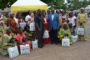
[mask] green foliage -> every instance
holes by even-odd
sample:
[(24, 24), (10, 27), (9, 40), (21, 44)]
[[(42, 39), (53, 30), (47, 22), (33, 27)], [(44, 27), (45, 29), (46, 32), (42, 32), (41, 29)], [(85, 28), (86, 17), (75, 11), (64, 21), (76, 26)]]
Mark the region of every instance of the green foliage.
[(54, 2), (55, 8), (58, 9), (62, 8), (62, 6), (65, 7), (63, 3), (64, 3), (64, 0), (56, 0), (56, 2)]
[(68, 3), (71, 3), (69, 6), (70, 9), (71, 7), (75, 9), (82, 8), (80, 7), (85, 7), (90, 3), (86, 0), (85, 0), (81, 2), (77, 0), (73, 0)]
[(68, 3), (70, 3), (70, 5), (66, 4), (64, 4), (64, 0), (41, 0), (48, 4), (51, 3), (53, 3), (55, 9), (61, 9), (59, 8), (66, 9), (64, 8), (68, 9), (72, 8), (77, 9), (82, 7), (86, 7), (90, 2), (90, 0), (89, 1), (89, 2), (86, 0), (82, 1), (84, 2), (79, 2), (79, 0), (68, 0)]
[(7, 7), (9, 7), (17, 0), (0, 0), (0, 8), (3, 9)]
[(54, 8), (57, 9), (62, 8), (62, 6), (64, 6), (63, 2), (64, 4), (64, 0), (40, 0), (50, 5)]
[[(64, 0), (40, 0), (42, 1), (46, 3), (47, 3), (47, 4), (52, 6), (52, 8), (58, 9), (63, 8), (61, 9), (66, 9), (64, 8), (68, 9), (72, 7), (75, 9), (77, 9), (81, 7), (86, 7), (90, 2), (87, 2), (87, 0), (82, 1), (84, 2), (80, 2), (77, 0), (69, 0), (70, 5), (66, 4), (64, 4)], [(6, 7), (10, 7), (16, 0), (0, 0), (0, 8), (3, 9)], [(68, 6), (68, 7), (67, 8), (67, 6)], [(90, 1), (90, 0), (89, 0), (89, 1)]]

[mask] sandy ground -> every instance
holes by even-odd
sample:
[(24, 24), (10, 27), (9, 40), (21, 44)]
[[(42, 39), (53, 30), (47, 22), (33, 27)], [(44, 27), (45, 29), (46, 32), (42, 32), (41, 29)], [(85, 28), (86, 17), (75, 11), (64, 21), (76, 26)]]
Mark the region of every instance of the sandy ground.
[(90, 30), (89, 32), (90, 26), (89, 27), (90, 22), (89, 20), (87, 28), (88, 41), (80, 41), (76, 43), (68, 48), (60, 47), (62, 46), (52, 45), (47, 45), (43, 48), (41, 49), (36, 49), (32, 51), (30, 55), (21, 55), (13, 59), (9, 59), (8, 57), (4, 57), (0, 56), (0, 60), (90, 60), (90, 39), (89, 41), (90, 37), (89, 38), (90, 34)]

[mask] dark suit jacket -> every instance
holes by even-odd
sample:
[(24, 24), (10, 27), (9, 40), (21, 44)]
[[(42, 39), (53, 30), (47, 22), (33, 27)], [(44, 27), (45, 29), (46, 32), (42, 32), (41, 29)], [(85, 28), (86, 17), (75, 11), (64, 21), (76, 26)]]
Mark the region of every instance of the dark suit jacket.
[[(39, 15), (36, 15), (35, 18), (35, 26), (37, 31), (39, 27), (41, 30), (44, 30), (44, 24), (43, 19), (42, 21)], [(37, 25), (38, 25), (38, 26), (37, 27)]]
[(54, 17), (52, 21), (52, 14), (49, 14), (48, 17), (49, 26), (50, 30), (54, 29), (52, 30), (58, 30), (60, 27), (59, 19), (59, 15), (55, 13), (54, 14), (53, 13)]

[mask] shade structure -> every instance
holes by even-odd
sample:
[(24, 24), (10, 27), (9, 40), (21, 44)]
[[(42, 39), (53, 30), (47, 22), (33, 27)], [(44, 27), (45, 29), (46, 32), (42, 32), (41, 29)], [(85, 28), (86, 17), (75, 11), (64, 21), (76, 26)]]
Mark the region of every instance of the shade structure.
[(90, 11), (90, 5), (89, 5), (85, 8), (85, 12), (89, 13)]
[(84, 9), (90, 9), (90, 5), (89, 5)]
[(17, 0), (11, 7), (11, 11), (22, 11), (35, 10), (41, 9), (42, 10), (47, 10), (48, 9), (48, 5), (43, 2), (39, 0)]

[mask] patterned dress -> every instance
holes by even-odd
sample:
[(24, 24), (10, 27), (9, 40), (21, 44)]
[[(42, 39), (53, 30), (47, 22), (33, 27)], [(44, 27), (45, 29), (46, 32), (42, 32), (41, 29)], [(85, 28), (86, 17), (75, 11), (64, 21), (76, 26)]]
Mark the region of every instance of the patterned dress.
[(70, 40), (70, 44), (74, 44), (73, 43), (71, 39), (71, 33), (70, 29), (64, 30), (66, 29), (61, 28), (59, 32), (58, 33), (58, 37), (61, 41), (63, 37), (64, 38), (66, 34), (69, 36), (67, 36)]
[(78, 21), (78, 27), (80, 27), (80, 24), (81, 22), (85, 30), (85, 33), (83, 37), (83, 40), (87, 40), (86, 27), (85, 27), (87, 24), (87, 20), (88, 22), (87, 18), (87, 14), (86, 13), (83, 13), (79, 14), (79, 17), (77, 23)]
[(7, 49), (9, 47), (9, 43), (11, 36), (10, 36), (6, 34), (3, 35), (3, 36), (1, 48), (1, 52), (0, 50), (1, 55), (7, 55), (8, 54)]
[(17, 25), (14, 19), (11, 18), (7, 19), (6, 24), (7, 22), (7, 24), (10, 28), (13, 33), (17, 33), (18, 32)]
[(70, 29), (65, 30), (62, 28), (61, 28), (58, 34), (58, 38), (61, 39), (66, 35), (64, 34), (68, 34), (69, 39), (71, 35)]

